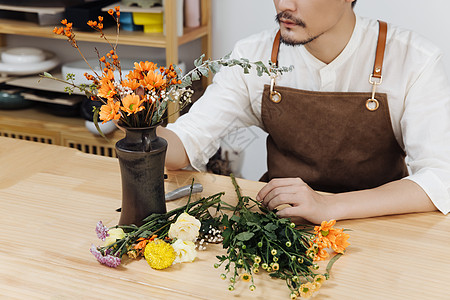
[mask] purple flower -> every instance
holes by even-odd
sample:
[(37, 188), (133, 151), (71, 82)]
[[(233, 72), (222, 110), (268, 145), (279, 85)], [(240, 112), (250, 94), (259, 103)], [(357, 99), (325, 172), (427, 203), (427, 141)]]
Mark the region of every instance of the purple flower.
[(108, 237), (109, 236), (108, 229), (107, 227), (103, 225), (102, 221), (99, 221), (96, 226), (96, 231), (98, 238), (102, 240), (103, 241), (105, 241), (106, 237)]
[(113, 268), (115, 268), (121, 264), (121, 260), (120, 258), (109, 254), (105, 256), (93, 245), (92, 244), (90, 251), (98, 261), (99, 262)]
[(121, 260), (120, 258), (115, 256), (108, 255), (103, 258), (105, 258), (104, 263), (105, 264), (110, 267), (115, 268), (121, 264)]

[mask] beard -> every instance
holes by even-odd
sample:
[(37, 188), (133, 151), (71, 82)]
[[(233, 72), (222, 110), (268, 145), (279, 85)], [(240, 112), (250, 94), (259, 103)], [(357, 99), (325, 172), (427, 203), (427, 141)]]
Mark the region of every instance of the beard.
[[(322, 34), (320, 34), (316, 36), (308, 37), (307, 39), (299, 40), (286, 36), (284, 36), (282, 31), (280, 41), (282, 43), (289, 46), (295, 46), (308, 44), (320, 36)], [(305, 23), (302, 20), (295, 17), (286, 11), (285, 11), (278, 13), (275, 18), (276, 22), (280, 25), (281, 21), (281, 19), (288, 20), (292, 22), (296, 25), (300, 27), (305, 28), (307, 27)], [(289, 32), (294, 31), (291, 29), (287, 28), (286, 30)]]

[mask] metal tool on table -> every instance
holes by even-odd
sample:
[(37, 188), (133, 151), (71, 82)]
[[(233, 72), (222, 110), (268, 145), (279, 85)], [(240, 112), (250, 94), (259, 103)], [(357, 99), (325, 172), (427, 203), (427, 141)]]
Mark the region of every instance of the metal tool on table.
[[(165, 198), (166, 202), (175, 200), (189, 195), (191, 191), (191, 185), (189, 184), (176, 189), (165, 194)], [(192, 186), (192, 194), (199, 193), (203, 191), (203, 187), (202, 184), (198, 183), (194, 183)], [(115, 210), (119, 212), (120, 212), (122, 208), (119, 208)]]

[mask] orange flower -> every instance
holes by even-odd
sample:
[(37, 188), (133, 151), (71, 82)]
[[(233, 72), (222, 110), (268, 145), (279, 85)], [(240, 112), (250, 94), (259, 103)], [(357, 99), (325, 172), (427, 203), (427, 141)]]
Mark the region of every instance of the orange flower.
[(62, 21), (61, 19), (61, 24), (66, 25), (68, 23), (67, 19), (63, 19)]
[(146, 246), (149, 241), (153, 241), (157, 236), (158, 235), (152, 235), (152, 237), (146, 239), (141, 237), (137, 241), (139, 242), (132, 248), (136, 250), (137, 250), (138, 254), (142, 254)]
[(114, 13), (113, 9), (109, 9), (108, 12), (109, 15), (113, 15)]
[(98, 16), (98, 18), (99, 22), (103, 22), (103, 17), (102, 16)]
[(330, 222), (323, 221), (320, 226), (315, 226), (316, 240), (315, 242), (319, 245), (320, 248), (331, 248), (338, 253), (342, 253), (349, 244), (347, 241), (350, 235), (343, 233), (343, 229), (338, 229), (333, 227), (337, 221), (334, 220), (328, 221)]
[(335, 252), (339, 253), (343, 253), (346, 247), (347, 247), (351, 244), (347, 242), (347, 240), (349, 237), (349, 235), (345, 233), (341, 232), (336, 237), (335, 242), (336, 243), (332, 244), (332, 248)]
[(152, 62), (147, 62), (149, 61), (142, 62), (142, 61), (139, 63), (135, 62), (134, 65), (134, 69), (140, 72), (153, 72), (157, 67), (157, 65)]
[(101, 123), (105, 123), (111, 120), (116, 120), (120, 119), (119, 108), (120, 108), (120, 104), (118, 101), (116, 102), (112, 100), (108, 100), (107, 104), (101, 106), (99, 117), (103, 122)]
[(112, 81), (104, 81), (103, 78), (100, 84), (101, 87), (100, 88), (98, 91), (97, 95), (101, 97), (109, 99), (113, 99), (113, 96), (116, 95), (115, 87)]
[(114, 73), (113, 71), (109, 69), (105, 69), (104, 71), (105, 71), (102, 75), (102, 79), (100, 80), (104, 81), (102, 80), (109, 81), (114, 81)]
[(319, 261), (326, 260), (329, 256), (328, 252), (324, 249), (319, 247), (318, 251), (315, 256), (314, 259), (314, 261)]
[(139, 87), (142, 85), (138, 82), (138, 81), (134, 79), (135, 80), (126, 80), (122, 81), (122, 86), (125, 87), (126, 87), (134, 91), (135, 90)]
[(141, 100), (139, 96), (132, 94), (130, 94), (123, 98), (122, 101), (123, 106), (120, 108), (124, 111), (128, 113), (128, 116), (133, 113), (136, 113), (143, 110), (145, 106), (141, 106), (144, 101), (145, 100)]
[(337, 220), (332, 220), (328, 222), (327, 221), (323, 221), (320, 226), (315, 226), (314, 231), (315, 229), (315, 232), (323, 231), (327, 231), (329, 230), (335, 225), (336, 221)]
[(142, 81), (143, 86), (150, 90), (154, 88), (158, 88), (162, 86), (167, 82), (159, 72), (149, 72), (144, 78)]
[(136, 70), (133, 70), (129, 72), (126, 76), (127, 79), (130, 80), (138, 80), (138, 81), (143, 79), (144, 77), (144, 76), (140, 71)]
[(95, 21), (89, 20), (87, 23), (88, 26), (92, 27), (96, 27), (97, 25), (97, 21)]

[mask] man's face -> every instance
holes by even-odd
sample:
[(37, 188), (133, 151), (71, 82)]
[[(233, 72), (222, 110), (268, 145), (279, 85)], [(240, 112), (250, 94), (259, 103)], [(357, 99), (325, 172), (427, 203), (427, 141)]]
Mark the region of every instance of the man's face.
[(351, 3), (347, 0), (274, 0), (275, 7), (277, 12), (276, 18), (280, 25), (282, 41), (287, 44), (292, 45), (306, 44), (318, 38), (322, 35), (329, 33), (340, 20), (347, 9), (351, 8)]

